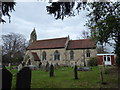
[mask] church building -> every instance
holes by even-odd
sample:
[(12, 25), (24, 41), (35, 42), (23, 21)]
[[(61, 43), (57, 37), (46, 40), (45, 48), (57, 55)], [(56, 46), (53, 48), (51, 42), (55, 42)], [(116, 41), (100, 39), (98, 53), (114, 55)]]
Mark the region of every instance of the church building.
[(54, 64), (65, 65), (70, 66), (74, 65), (76, 62), (78, 66), (82, 66), (86, 65), (87, 67), (88, 60), (92, 57), (96, 57), (97, 52), (96, 50), (96, 46), (95, 42), (90, 39), (71, 40), (70, 40), (69, 36), (67, 37), (56, 38), (41, 40), (37, 40), (37, 37), (35, 29), (34, 29), (31, 34), (30, 38), (29, 45), (26, 49), (26, 51), (24, 59), (25, 63), (29, 65), (33, 64), (31, 65), (36, 65), (38, 66), (40, 62), (44, 65), (46, 65), (47, 61), (50, 65), (51, 63)]

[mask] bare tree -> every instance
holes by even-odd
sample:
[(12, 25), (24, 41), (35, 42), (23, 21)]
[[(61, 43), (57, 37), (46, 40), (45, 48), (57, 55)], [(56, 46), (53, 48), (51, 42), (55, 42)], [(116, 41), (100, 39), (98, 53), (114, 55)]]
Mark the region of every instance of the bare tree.
[[(4, 61), (4, 57), (7, 59), (9, 59), (9, 62), (12, 62), (14, 58), (15, 60), (16, 56), (21, 56), (22, 57), (24, 53), (26, 46), (26, 40), (23, 35), (15, 33), (9, 33), (11, 34), (3, 35), (2, 36), (3, 43), (2, 47), (2, 51), (3, 63)], [(18, 60), (18, 57), (17, 58)]]
[(91, 33), (87, 30), (88, 31), (84, 30), (83, 29), (81, 36), (77, 36), (76, 39), (80, 40), (78, 39), (87, 39), (91, 37), (90, 34)]
[(90, 37), (90, 32), (84, 30), (83, 32), (82, 30), (82, 38), (86, 39)]
[(102, 45), (97, 45), (97, 53), (108, 53), (106, 48)]

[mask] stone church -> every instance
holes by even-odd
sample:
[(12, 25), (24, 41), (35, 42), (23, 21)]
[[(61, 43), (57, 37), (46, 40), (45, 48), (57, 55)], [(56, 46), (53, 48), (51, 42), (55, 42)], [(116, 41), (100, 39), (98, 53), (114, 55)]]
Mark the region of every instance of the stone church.
[(46, 65), (47, 62), (49, 62), (49, 64), (56, 64), (56, 63), (60, 65), (66, 65), (71, 66), (75, 64), (76, 62), (78, 66), (82, 66), (87, 65), (88, 61), (90, 57), (96, 57), (96, 53), (97, 54), (95, 42), (90, 39), (71, 40), (70, 40), (69, 36), (67, 37), (56, 38), (41, 40), (37, 40), (37, 37), (35, 29), (34, 29), (31, 34), (30, 37), (29, 45), (26, 49), (26, 51), (24, 59), (24, 61), (27, 63), (25, 64), (32, 65), (30, 64), (35, 65), (39, 65), (40, 61), (43, 65)]

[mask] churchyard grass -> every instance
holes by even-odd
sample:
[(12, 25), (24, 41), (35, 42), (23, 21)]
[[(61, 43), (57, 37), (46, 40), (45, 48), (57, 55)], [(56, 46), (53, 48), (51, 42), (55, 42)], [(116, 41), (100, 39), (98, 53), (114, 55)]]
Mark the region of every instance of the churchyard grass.
[[(117, 88), (118, 86), (117, 87), (117, 82), (118, 78), (117, 71), (113, 73), (103, 74), (104, 76), (104, 82), (108, 83), (106, 85), (102, 85), (101, 83), (99, 67), (95, 66), (97, 67), (92, 67), (92, 71), (78, 71), (78, 78), (80, 79), (76, 80), (74, 78), (74, 71), (73, 71), (74, 69), (70, 67), (64, 67), (57, 69), (54, 71), (55, 75), (54, 77), (50, 77), (49, 74), (49, 72), (42, 71), (38, 70), (32, 70), (32, 77), (31, 84), (31, 88)], [(16, 76), (17, 71), (18, 73), (17, 69), (13, 69), (15, 70), (11, 70), (11, 71), (13, 75), (12, 88), (15, 88)]]

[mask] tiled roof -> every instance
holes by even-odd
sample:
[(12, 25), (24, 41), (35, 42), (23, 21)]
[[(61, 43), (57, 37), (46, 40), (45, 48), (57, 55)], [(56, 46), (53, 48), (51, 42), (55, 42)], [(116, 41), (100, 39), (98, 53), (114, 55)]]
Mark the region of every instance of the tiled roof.
[(42, 49), (49, 49), (60, 48), (64, 48), (65, 46), (66, 40), (67, 42), (67, 37), (63, 37), (65, 38), (57, 38), (53, 39), (39, 40), (35, 41), (30, 45), (27, 47), (27, 50)]
[(35, 61), (40, 61), (40, 60), (36, 52), (32, 52), (32, 54), (34, 58)]
[(94, 48), (96, 47), (95, 42), (90, 39), (82, 39), (80, 40), (71, 40), (69, 41), (67, 49), (81, 49)]

